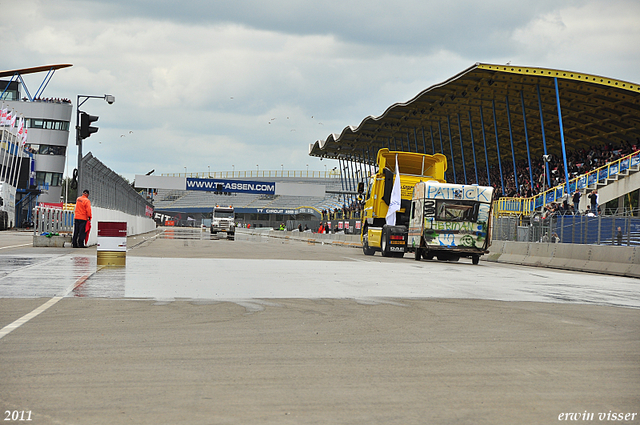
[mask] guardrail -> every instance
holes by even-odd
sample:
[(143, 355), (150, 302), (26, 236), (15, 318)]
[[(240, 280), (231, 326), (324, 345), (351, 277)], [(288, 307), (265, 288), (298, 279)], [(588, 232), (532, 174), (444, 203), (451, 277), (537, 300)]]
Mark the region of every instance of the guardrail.
[(340, 174), (339, 171), (332, 171), (286, 170), (252, 170), (250, 171), (229, 171), (207, 172), (179, 173), (163, 173), (161, 176), (198, 178), (217, 178), (222, 179), (264, 177), (274, 177), (309, 178), (340, 178)]
[(74, 226), (74, 210), (65, 210), (57, 208), (37, 206), (34, 209), (33, 215), (35, 228), (34, 229), (35, 234), (40, 234), (45, 232), (54, 233), (72, 233)]
[(551, 203), (558, 202), (567, 194), (571, 194), (577, 190), (587, 189), (588, 187), (598, 183), (602, 183), (611, 178), (635, 166), (640, 165), (640, 150), (634, 153), (612, 162), (569, 181), (567, 193), (567, 185), (563, 184), (550, 189), (535, 196), (530, 198), (501, 198), (494, 202), (494, 214), (499, 216), (506, 215), (526, 215), (530, 214), (537, 209)]

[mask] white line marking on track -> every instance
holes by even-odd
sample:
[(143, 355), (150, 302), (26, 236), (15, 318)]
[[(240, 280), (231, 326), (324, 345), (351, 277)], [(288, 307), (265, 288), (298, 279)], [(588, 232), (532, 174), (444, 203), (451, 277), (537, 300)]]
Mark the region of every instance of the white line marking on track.
[(76, 280), (73, 285), (70, 286), (63, 295), (53, 297), (44, 304), (23, 316), (0, 330), (0, 339), (21, 326), (48, 309), (64, 298), (64, 297), (70, 293), (76, 288), (86, 282), (91, 276), (104, 267), (105, 266), (98, 266), (95, 272), (92, 272), (85, 275)]
[(0, 339), (38, 315), (45, 311), (49, 308), (65, 297), (57, 296), (59, 297), (54, 297), (39, 307), (35, 309), (31, 312), (18, 319), (12, 323), (6, 326), (0, 330)]
[(30, 243), (26, 244), (16, 245), (12, 246), (0, 247), (0, 250), (5, 249), (15, 248), (27, 246), (33, 246), (33, 243)]

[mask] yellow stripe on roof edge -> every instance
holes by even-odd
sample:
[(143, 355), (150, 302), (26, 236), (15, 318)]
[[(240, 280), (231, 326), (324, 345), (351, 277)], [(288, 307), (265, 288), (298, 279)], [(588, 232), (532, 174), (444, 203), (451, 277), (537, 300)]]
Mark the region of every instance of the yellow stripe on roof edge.
[(536, 67), (529, 67), (506, 65), (501, 65), (477, 63), (477, 68), (487, 70), (523, 75), (538, 76), (552, 78), (556, 77), (559, 78), (580, 81), (617, 88), (634, 92), (640, 92), (640, 84), (589, 74), (555, 69)]

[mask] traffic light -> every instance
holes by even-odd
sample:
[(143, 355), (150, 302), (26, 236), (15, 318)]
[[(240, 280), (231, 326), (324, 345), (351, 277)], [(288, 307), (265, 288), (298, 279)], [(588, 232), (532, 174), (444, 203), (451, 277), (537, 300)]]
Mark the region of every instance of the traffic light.
[(97, 120), (100, 118), (97, 116), (92, 116), (82, 111), (80, 113), (80, 138), (83, 139), (90, 137), (90, 135), (97, 132), (99, 128), (89, 125)]

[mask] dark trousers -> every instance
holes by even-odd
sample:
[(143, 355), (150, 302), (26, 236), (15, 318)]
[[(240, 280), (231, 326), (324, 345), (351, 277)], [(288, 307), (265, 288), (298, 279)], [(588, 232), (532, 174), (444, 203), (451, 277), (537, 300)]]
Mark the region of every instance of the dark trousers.
[(74, 231), (73, 235), (72, 242), (73, 247), (84, 247), (85, 243), (86, 233), (86, 226), (87, 220), (83, 220), (75, 219), (74, 222)]

